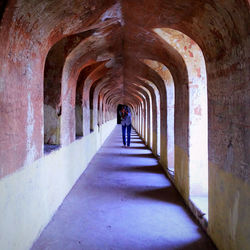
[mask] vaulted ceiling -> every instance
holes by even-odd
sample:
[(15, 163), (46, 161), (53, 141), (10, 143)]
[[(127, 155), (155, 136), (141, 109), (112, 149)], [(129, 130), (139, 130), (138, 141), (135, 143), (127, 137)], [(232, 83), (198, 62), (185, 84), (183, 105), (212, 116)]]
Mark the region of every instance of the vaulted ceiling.
[[(68, 74), (65, 80), (78, 81), (78, 90), (82, 91), (82, 83), (88, 79), (90, 88), (93, 84), (107, 83), (106, 87), (110, 85), (110, 95), (119, 96), (120, 103), (124, 101), (124, 95), (131, 94), (137, 95), (133, 83), (138, 83), (138, 79), (146, 79), (160, 86), (161, 79), (158, 74), (147, 65), (143, 63), (143, 59), (151, 59), (162, 63), (169, 69), (175, 81), (175, 84), (186, 83), (187, 79), (186, 66), (181, 55), (166, 41), (155, 32), (156, 28), (169, 28), (179, 30), (194, 39), (202, 49), (207, 62), (223, 58), (226, 50), (238, 42), (239, 34), (246, 37), (245, 30), (240, 27), (242, 22), (237, 15), (237, 10), (234, 5), (223, 1), (196, 1), (140, 0), (136, 1), (130, 0), (122, 1), (94, 1), (89, 7), (85, 0), (85, 7), (81, 6), (80, 1), (73, 1), (72, 4), (66, 3), (72, 8), (63, 10), (63, 4), (57, 5), (56, 1), (46, 6), (48, 18), (56, 14), (56, 18), (52, 22), (58, 22), (55, 29), (51, 32), (50, 41), (54, 43), (59, 38), (57, 27), (61, 26), (60, 33), (70, 33), (54, 44), (49, 54), (45, 71), (45, 76), (57, 83), (50, 87), (55, 93), (51, 100), (59, 100), (61, 74)], [(238, 23), (229, 22), (230, 18), (229, 9), (232, 14), (232, 7), (234, 15), (239, 19)], [(87, 12), (83, 17), (80, 8), (85, 8)], [(231, 33), (231, 40), (226, 37), (227, 31)], [(135, 98), (129, 97), (130, 101), (134, 102)], [(236, 27), (232, 34), (232, 26)], [(52, 71), (52, 76), (47, 72)], [(243, 0), (242, 5), (246, 4)]]

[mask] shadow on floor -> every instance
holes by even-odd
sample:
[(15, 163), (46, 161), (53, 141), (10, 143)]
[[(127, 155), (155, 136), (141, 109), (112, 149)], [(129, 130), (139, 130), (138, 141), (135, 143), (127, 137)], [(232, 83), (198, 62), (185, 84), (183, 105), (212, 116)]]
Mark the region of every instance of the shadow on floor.
[(138, 198), (149, 199), (151, 200), (164, 202), (168, 203), (172, 203), (180, 206), (184, 206), (183, 202), (180, 200), (176, 191), (173, 187), (169, 186), (165, 187), (157, 188), (152, 188), (145, 190), (146, 188), (144, 187), (142, 191), (133, 191), (134, 195)]
[(115, 169), (115, 171), (126, 172), (140, 172), (149, 173), (162, 174), (164, 173), (162, 169), (159, 165), (153, 165), (151, 166), (140, 166), (120, 167), (119, 169)]
[[(176, 250), (190, 250), (199, 249), (206, 250), (217, 249), (213, 243), (208, 237), (205, 245), (204, 243), (204, 239), (200, 239), (196, 241), (190, 243), (190, 244), (178, 247)], [(199, 231), (201, 231), (200, 227), (198, 230)]]
[[(193, 241), (187, 244), (188, 243), (182, 243), (184, 244), (179, 243), (179, 246), (175, 246), (178, 244), (173, 244), (171, 247), (171, 243), (163, 246), (154, 246), (152, 245), (145, 249), (150, 250), (214, 250), (218, 249), (216, 247), (208, 237), (206, 240), (202, 239), (199, 239), (195, 241)], [(199, 232), (199, 229), (198, 230)]]
[(131, 143), (138, 143), (142, 144), (144, 143), (140, 140), (141, 141), (137, 140), (139, 141), (135, 140), (137, 141), (131, 140)]
[(121, 152), (117, 153), (102, 153), (108, 155), (112, 157), (119, 157), (117, 156), (124, 157), (128, 157), (143, 158), (150, 158), (155, 159), (154, 155), (152, 153), (138, 154), (134, 153), (136, 154), (125, 153), (127, 152), (123, 153), (120, 153)]
[(137, 149), (148, 149), (148, 147), (144, 146), (131, 146), (128, 148)]
[(53, 151), (60, 149), (61, 145), (56, 145), (44, 144), (44, 154), (48, 154)]

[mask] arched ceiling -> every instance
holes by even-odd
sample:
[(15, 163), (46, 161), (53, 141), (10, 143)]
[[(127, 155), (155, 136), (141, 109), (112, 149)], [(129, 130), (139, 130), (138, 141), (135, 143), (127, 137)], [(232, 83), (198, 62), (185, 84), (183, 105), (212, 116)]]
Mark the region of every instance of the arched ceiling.
[[(143, 62), (144, 58), (160, 62), (169, 69), (176, 84), (188, 84), (188, 79), (186, 65), (180, 53), (157, 34), (154, 29), (167, 27), (181, 31), (196, 41), (202, 49), (207, 62), (223, 58), (226, 51), (236, 44), (240, 44), (242, 38), (247, 37), (246, 29), (241, 27), (248, 25), (249, 3), (243, 0), (236, 2), (232, 1), (206, 0), (192, 0), (188, 1), (178, 0), (174, 1), (166, 0), (116, 0), (103, 1), (99, 0), (91, 1), (60, 1), (56, 0), (50, 1), (33, 1), (24, 5), (22, 0), (17, 0), (9, 4), (16, 7), (16, 20), (23, 24), (36, 39), (40, 39), (44, 50), (50, 50), (45, 69), (45, 83), (48, 78), (52, 81), (57, 80), (58, 85), (54, 84), (49, 93), (57, 93), (56, 99), (52, 96), (49, 101), (59, 102), (58, 96), (60, 92), (54, 89), (60, 89), (60, 79), (70, 82), (70, 86), (76, 84), (77, 96), (83, 96), (82, 90), (86, 89), (86, 84), (97, 87), (105, 78), (106, 88), (110, 85), (111, 89), (120, 89), (113, 93), (123, 100), (126, 94), (132, 93), (123, 90), (132, 88), (135, 92), (139, 92), (131, 85), (131, 80), (140, 85), (139, 79), (143, 78), (153, 83), (158, 88), (160, 92), (164, 91), (164, 84), (159, 74)], [(60, 70), (54, 70), (59, 65)]]

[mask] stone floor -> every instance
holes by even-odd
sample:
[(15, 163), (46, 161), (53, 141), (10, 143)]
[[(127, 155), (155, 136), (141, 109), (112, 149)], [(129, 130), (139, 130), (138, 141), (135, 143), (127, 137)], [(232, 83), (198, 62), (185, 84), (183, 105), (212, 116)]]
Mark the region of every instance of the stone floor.
[(197, 249), (206, 250), (215, 248), (200, 227), (186, 208), (181, 198), (164, 174), (150, 150), (147, 149), (137, 134), (132, 130), (132, 141), (130, 149), (122, 147), (121, 134), (121, 129), (118, 125), (91, 162), (86, 170), (79, 179), (39, 238), (33, 246), (31, 250), (73, 250), (84, 249), (88, 250), (145, 249), (167, 249), (192, 250)]

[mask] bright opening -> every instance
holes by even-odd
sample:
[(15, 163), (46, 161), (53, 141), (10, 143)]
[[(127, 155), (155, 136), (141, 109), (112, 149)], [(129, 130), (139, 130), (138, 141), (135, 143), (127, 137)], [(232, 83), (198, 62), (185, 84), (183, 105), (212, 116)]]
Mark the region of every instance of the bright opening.
[(164, 28), (154, 30), (157, 34), (172, 46), (179, 52), (185, 62), (188, 71), (189, 103), (189, 185), (190, 183), (189, 195), (191, 202), (203, 212), (206, 219), (208, 219), (208, 135), (207, 90), (207, 79), (205, 62), (203, 54), (199, 46), (190, 38), (181, 32), (172, 29)]

